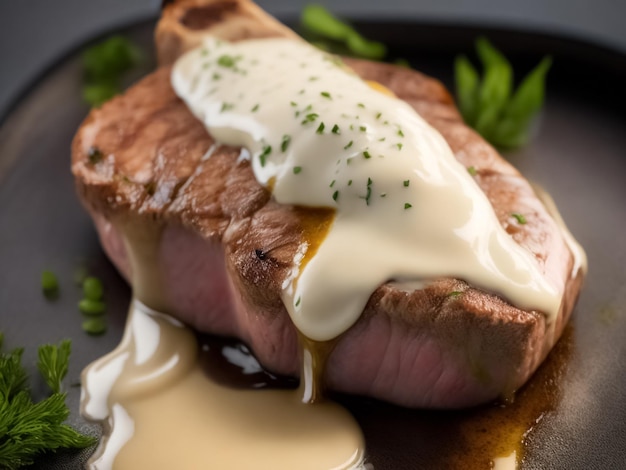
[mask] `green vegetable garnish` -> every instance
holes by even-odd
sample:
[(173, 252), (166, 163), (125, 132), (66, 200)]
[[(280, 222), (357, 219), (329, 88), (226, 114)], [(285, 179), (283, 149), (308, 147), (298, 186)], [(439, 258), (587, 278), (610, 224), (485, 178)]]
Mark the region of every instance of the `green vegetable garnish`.
[[(48, 452), (54, 452), (59, 449), (82, 448), (95, 444), (96, 438), (83, 435), (64, 423), (69, 415), (69, 410), (65, 403), (66, 394), (61, 392), (63, 379), (67, 373), (71, 348), (69, 340), (64, 340), (58, 345), (44, 345), (39, 348), (39, 360), (37, 366), (46, 383), (53, 392), (49, 397), (37, 403), (33, 403), (27, 384), (27, 374), (21, 363), (23, 349), (19, 348), (9, 353), (0, 353), (0, 468), (11, 470), (33, 464), (36, 456)], [(0, 345), (4, 336), (0, 332)]]
[(352, 55), (359, 57), (377, 60), (382, 59), (386, 54), (386, 46), (379, 42), (369, 40), (360, 35), (353, 27), (337, 18), (333, 15), (323, 6), (316, 4), (309, 4), (303, 10), (301, 16), (301, 24), (308, 32), (315, 36), (313, 44), (320, 46), (323, 50), (330, 51), (338, 51), (342, 52), (346, 50)]
[(514, 93), (513, 90), (513, 70), (508, 60), (484, 38), (479, 38), (476, 43), (476, 49), (484, 70), (482, 80), (477, 71), (465, 56), (458, 56), (455, 61), (455, 75), (457, 98), (460, 111), (466, 123), (477, 130), (487, 140), (498, 147), (511, 148), (521, 146), (527, 142), (529, 126), (533, 118), (542, 107), (545, 93), (545, 77), (551, 65), (551, 58), (545, 57), (538, 66), (527, 75)]
[(293, 168), (293, 172), (294, 174), (298, 174), (302, 171), (302, 167), (301, 166), (297, 166)]
[(78, 302), (78, 306), (79, 310), (83, 313), (87, 315), (99, 315), (103, 314), (106, 310), (106, 304), (99, 300), (93, 300), (85, 298)]
[(103, 295), (104, 291), (102, 283), (98, 278), (92, 276), (84, 279), (82, 286), (83, 288), (83, 293), (86, 299), (97, 301), (101, 300)]
[(98, 107), (121, 91), (121, 86), (120, 82), (123, 74), (135, 67), (141, 61), (141, 53), (137, 46), (122, 36), (113, 36), (86, 49), (82, 55), (84, 75), (84, 84), (82, 92), (84, 101), (94, 107)]
[(58, 282), (56, 275), (52, 272), (48, 270), (44, 270), (41, 275), (41, 284), (43, 292), (46, 297), (50, 299), (55, 298), (58, 296), (59, 289)]
[(475, 176), (477, 175), (477, 171), (475, 167), (473, 166), (471, 166), (467, 168), (468, 173), (473, 176)]
[(103, 334), (106, 330), (107, 326), (106, 327), (106, 322), (102, 316), (96, 316), (98, 317), (89, 318), (83, 321), (82, 326), (83, 330), (87, 333), (94, 336)]

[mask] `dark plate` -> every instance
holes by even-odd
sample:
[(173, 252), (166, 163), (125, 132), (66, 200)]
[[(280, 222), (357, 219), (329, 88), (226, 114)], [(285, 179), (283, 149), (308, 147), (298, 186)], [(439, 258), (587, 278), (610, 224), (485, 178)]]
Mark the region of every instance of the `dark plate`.
[[(398, 22), (360, 25), (365, 33), (388, 43), (395, 56), (408, 58), (414, 67), (435, 76), (451, 86), (451, 65), (455, 53), (471, 50), (474, 37), (484, 32), (512, 58), (517, 70), (526, 71), (546, 53), (553, 54), (555, 66), (550, 73), (548, 99), (539, 134), (533, 144), (508, 156), (530, 179), (551, 191), (573, 233), (587, 250), (590, 266), (589, 276), (564, 341), (513, 406), (502, 412), (493, 406), (462, 412), (409, 411), (364, 399), (340, 398), (355, 414), (366, 434), (370, 457), (377, 469), (450, 468), (452, 460), (462, 463), (464, 455), (474, 454), (476, 432), (497, 438), (517, 411), (540, 421), (527, 436), (523, 468), (610, 469), (626, 466), (626, 323), (626, 209), (626, 120), (623, 106), (626, 102), (626, 58), (621, 54), (581, 42), (515, 31)], [(114, 348), (121, 337), (130, 291), (101, 251), (89, 220), (76, 199), (69, 169), (70, 142), (75, 131), (89, 109), (80, 101), (80, 61), (76, 51), (47, 71), (14, 105), (0, 127), (0, 329), (6, 333), (6, 347), (26, 346), (25, 361), (33, 372), (37, 345), (67, 337), (73, 340), (73, 357), (67, 383), (77, 382), (83, 366)], [(83, 331), (76, 306), (81, 291), (73, 282), (73, 273), (81, 263), (105, 282), (110, 330), (103, 337), (88, 337)], [(40, 293), (39, 275), (44, 268), (55, 270), (61, 282), (61, 297), (49, 302)], [(151, 51), (152, 23), (142, 23), (123, 31)], [(71, 424), (97, 434), (98, 426), (88, 425), (78, 417), (79, 388), (70, 387)], [(80, 456), (68, 455), (60, 459), (43, 458), (37, 468), (80, 468)], [(39, 395), (45, 390), (36, 379), (32, 387)]]

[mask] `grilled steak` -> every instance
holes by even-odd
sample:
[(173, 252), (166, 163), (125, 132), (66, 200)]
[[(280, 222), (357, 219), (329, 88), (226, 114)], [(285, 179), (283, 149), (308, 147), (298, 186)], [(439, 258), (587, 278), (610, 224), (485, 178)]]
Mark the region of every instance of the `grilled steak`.
[[(170, 88), (170, 67), (164, 66), (100, 109), (92, 111), (76, 135), (72, 150), (72, 167), (80, 197), (94, 219), (105, 251), (127, 279), (133, 278), (122, 232), (159, 235), (153, 248), (161, 278), (165, 308), (200, 331), (236, 336), (249, 344), (263, 365), (282, 374), (298, 375), (297, 333), (280, 299), (281, 285), (292, 265), (294, 255), (304, 237), (307, 225), (315, 222), (318, 211), (276, 204), (268, 191), (256, 182), (248, 161), (239, 157), (242, 150), (217, 144)], [(574, 261), (560, 230), (524, 178), (476, 133), (464, 125), (449, 94), (439, 82), (410, 70), (389, 65), (346, 59), (346, 63), (364, 79), (378, 81), (410, 104), (444, 136), (461, 164), (477, 168), (476, 180), (491, 202), (501, 223), (515, 241), (533, 253), (549, 279), (564, 287), (564, 300), (555, 324), (550, 326), (541, 312), (519, 310), (494, 294), (476, 289), (459, 279), (436, 279), (421, 289), (409, 290), (392, 282), (381, 286), (373, 293), (359, 321), (339, 338), (326, 369), (326, 383), (334, 390), (368, 395), (411, 407), (457, 408), (474, 405), (514, 391), (530, 377), (554, 345), (571, 313), (584, 274), (573, 271)], [(528, 223), (518, 224), (511, 213), (524, 213)], [(171, 49), (160, 57), (166, 62), (172, 58)]]

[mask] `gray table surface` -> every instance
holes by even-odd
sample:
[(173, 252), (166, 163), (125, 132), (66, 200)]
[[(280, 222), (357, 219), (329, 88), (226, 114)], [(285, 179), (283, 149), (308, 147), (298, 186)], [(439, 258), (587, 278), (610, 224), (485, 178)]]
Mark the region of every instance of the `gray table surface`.
[[(6, 111), (11, 101), (48, 66), (69, 49), (116, 26), (156, 16), (161, 0), (0, 0), (0, 116)], [(626, 52), (626, 0), (383, 0), (317, 0), (336, 12), (348, 16), (366, 19), (414, 19), (422, 21), (462, 22), (528, 28), (580, 38)], [(283, 17), (295, 17), (303, 5), (311, 2), (304, 0), (259, 0), (259, 4), (275, 15)]]

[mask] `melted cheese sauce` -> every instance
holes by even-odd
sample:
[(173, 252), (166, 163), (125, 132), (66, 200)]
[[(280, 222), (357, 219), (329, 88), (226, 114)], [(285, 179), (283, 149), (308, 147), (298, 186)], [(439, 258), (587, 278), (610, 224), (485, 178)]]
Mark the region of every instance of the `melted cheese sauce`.
[(283, 300), (297, 329), (311, 340), (324, 341), (337, 337), (357, 320), (374, 289), (387, 281), (420, 281), (443, 277), (461, 278), (484, 290), (498, 293), (520, 308), (542, 311), (551, 319), (558, 313), (562, 292), (545, 278), (533, 255), (513, 241), (499, 223), (488, 200), (462, 165), (457, 162), (443, 137), (426, 123), (407, 103), (373, 89), (330, 56), (305, 43), (288, 39), (262, 39), (229, 43), (208, 37), (202, 46), (179, 58), (172, 71), (172, 87), (216, 139), (223, 144), (245, 147), (250, 152), (253, 171), (258, 181), (271, 189), (278, 203), (336, 209), (336, 216), (327, 235), (307, 264), (299, 264), (307, 248), (306, 244), (294, 262), (293, 275), (284, 282)]
[(129, 469), (147, 468), (156, 470), (215, 468), (226, 469), (363, 469), (364, 445), (363, 435), (353, 417), (339, 405), (326, 401), (312, 405), (302, 403), (299, 390), (238, 390), (216, 384), (205, 375), (200, 366), (198, 348), (193, 332), (173, 318), (155, 311), (135, 299), (131, 305), (124, 338), (116, 350), (90, 365), (83, 374), (82, 414), (92, 420), (106, 423), (106, 437), (87, 466), (94, 470)]

